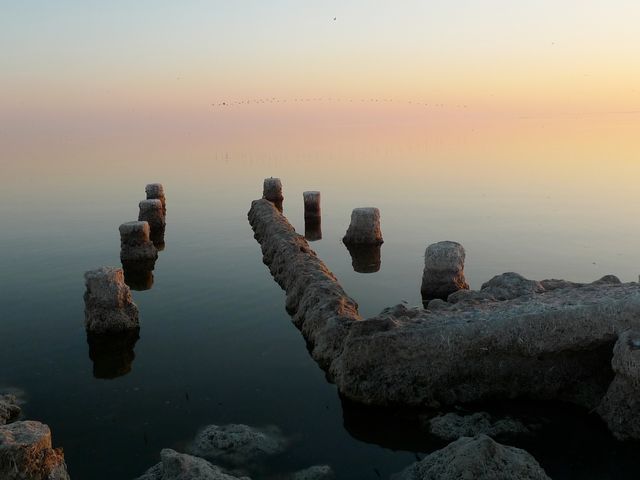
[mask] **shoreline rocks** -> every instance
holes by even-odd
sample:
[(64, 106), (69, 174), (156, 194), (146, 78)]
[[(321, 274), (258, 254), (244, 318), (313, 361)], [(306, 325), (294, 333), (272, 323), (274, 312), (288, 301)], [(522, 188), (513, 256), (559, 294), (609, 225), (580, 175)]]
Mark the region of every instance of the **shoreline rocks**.
[(163, 185), (160, 183), (152, 183), (146, 185), (145, 190), (147, 200), (152, 200), (156, 199), (161, 201), (163, 214), (165, 217), (167, 212), (166, 207), (166, 199)]
[(51, 431), (47, 425), (33, 421), (18, 421), (8, 425), (0, 426), (0, 477), (4, 480), (69, 480), (62, 449), (52, 447)]
[(85, 307), (85, 326), (88, 333), (94, 334), (115, 333), (139, 329), (138, 310), (132, 299), (130, 288), (124, 283), (124, 273), (121, 268), (111, 267), (103, 267), (95, 270), (88, 271), (84, 274), (86, 290), (84, 295)]
[(508, 418), (493, 419), (487, 412), (479, 412), (468, 415), (459, 415), (455, 413), (449, 413), (429, 419), (427, 424), (431, 433), (440, 439), (451, 442), (463, 437), (472, 437), (483, 434), (493, 438), (505, 436), (524, 435), (530, 434), (531, 430), (521, 422), (512, 418)]

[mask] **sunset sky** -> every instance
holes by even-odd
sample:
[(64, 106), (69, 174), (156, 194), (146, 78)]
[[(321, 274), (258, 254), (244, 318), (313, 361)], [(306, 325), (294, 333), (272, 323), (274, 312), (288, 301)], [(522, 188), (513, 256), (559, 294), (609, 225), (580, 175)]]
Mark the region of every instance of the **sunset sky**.
[(183, 2), (68, 0), (52, 1), (3, 2), (0, 23), (1, 60), (0, 107), (4, 120), (12, 116), (111, 114), (132, 110), (171, 114), (208, 111), (213, 103), (262, 98), (291, 99), (309, 97), (347, 100), (368, 98), (391, 99), (396, 103), (425, 102), (454, 106), (466, 104), (473, 111), (505, 111), (522, 113), (621, 112), (640, 110), (640, 2), (629, 0), (540, 0), (533, 2), (514, 2), (510, 0), (461, 0), (453, 2), (397, 1), (219, 1), (192, 0)]

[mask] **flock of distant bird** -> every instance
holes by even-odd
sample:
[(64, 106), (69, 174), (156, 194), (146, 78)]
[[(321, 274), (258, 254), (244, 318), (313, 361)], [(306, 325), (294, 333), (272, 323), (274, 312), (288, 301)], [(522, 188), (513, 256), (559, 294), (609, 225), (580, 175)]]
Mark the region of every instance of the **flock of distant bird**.
[(446, 106), (456, 108), (466, 108), (469, 106), (460, 104), (454, 105), (447, 105), (440, 103), (430, 103), (406, 100), (398, 100), (386, 98), (382, 99), (378, 98), (345, 99), (337, 98), (301, 98), (285, 99), (273, 97), (266, 98), (232, 101), (226, 101), (215, 103), (211, 103), (211, 107), (216, 108), (224, 108), (251, 105), (273, 104), (298, 103), (321, 102), (325, 103), (329, 102), (352, 103), (389, 103), (410, 105), (414, 105), (424, 107), (441, 108)]

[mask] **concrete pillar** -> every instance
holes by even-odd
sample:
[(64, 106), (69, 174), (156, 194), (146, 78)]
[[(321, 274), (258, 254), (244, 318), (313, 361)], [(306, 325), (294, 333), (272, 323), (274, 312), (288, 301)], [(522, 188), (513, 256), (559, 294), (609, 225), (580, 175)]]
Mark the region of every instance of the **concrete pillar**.
[(150, 228), (148, 222), (144, 221), (133, 221), (122, 224), (119, 228), (121, 240), (121, 249), (120, 256), (122, 263), (128, 267), (142, 269), (152, 270), (158, 255), (157, 250), (150, 238)]
[(278, 210), (282, 211), (284, 197), (282, 193), (282, 184), (279, 178), (270, 177), (265, 179), (263, 183), (263, 198), (273, 203), (278, 209)]
[(304, 219), (321, 219), (321, 195), (319, 191), (307, 191), (303, 192), (304, 210)]
[(125, 283), (123, 269), (114, 267), (103, 267), (95, 270), (87, 271), (84, 276), (86, 290), (84, 295), (85, 307), (85, 326), (88, 333), (96, 334), (115, 333), (139, 329), (138, 308), (133, 302), (130, 289)]
[(438, 298), (446, 301), (449, 295), (459, 290), (470, 288), (466, 281), (464, 273), (465, 251), (462, 245), (456, 242), (448, 241), (443, 241), (428, 246), (425, 253), (425, 261), (422, 282), (421, 292), (423, 300), (425, 304), (430, 300)]
[(342, 241), (347, 245), (381, 245), (383, 241), (380, 225), (380, 213), (379, 209), (371, 207), (365, 208), (357, 208), (352, 211), (350, 225)]
[(139, 202), (139, 213), (138, 220), (148, 222), (150, 229), (150, 237), (153, 242), (164, 243), (164, 234), (166, 225), (164, 212), (161, 200), (157, 199), (147, 199)]
[(160, 200), (162, 204), (163, 214), (166, 217), (166, 200), (163, 185), (159, 183), (148, 184), (145, 188), (146, 198), (150, 200), (155, 199)]

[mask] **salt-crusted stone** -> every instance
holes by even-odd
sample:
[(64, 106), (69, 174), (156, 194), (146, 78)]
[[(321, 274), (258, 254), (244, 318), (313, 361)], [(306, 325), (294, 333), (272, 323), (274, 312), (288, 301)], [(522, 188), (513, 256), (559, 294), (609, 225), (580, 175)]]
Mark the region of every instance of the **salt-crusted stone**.
[(158, 183), (154, 183), (146, 185), (145, 190), (147, 200), (148, 199), (157, 199), (161, 201), (163, 209), (163, 213), (166, 217), (166, 199), (164, 189), (162, 184)]
[(162, 203), (159, 199), (147, 199), (139, 202), (139, 212), (138, 221), (145, 221), (149, 224), (150, 232), (150, 240), (162, 240), (164, 236), (166, 224), (164, 211)]
[(530, 434), (530, 429), (518, 420), (509, 417), (494, 419), (487, 412), (479, 412), (468, 415), (459, 415), (455, 413), (449, 413), (429, 419), (428, 423), (430, 431), (432, 434), (446, 441), (453, 441), (462, 437), (472, 437), (480, 434), (484, 434), (493, 438), (505, 436), (521, 435)]
[(150, 228), (148, 222), (144, 221), (133, 221), (122, 224), (119, 228), (121, 240), (121, 248), (120, 257), (123, 264), (131, 265), (132, 268), (148, 269), (151, 270), (158, 256), (157, 250), (150, 238)]
[(281, 211), (284, 198), (282, 191), (282, 184), (279, 178), (270, 177), (265, 179), (263, 183), (263, 198), (275, 204), (278, 209)]
[(211, 425), (207, 426), (199, 432), (190, 448), (191, 454), (211, 460), (222, 462), (227, 465), (238, 466), (254, 463), (265, 458), (283, 452), (287, 442), (277, 427), (256, 428), (240, 424), (230, 424), (225, 426)]
[(428, 246), (425, 253), (424, 267), (422, 281), (421, 292), (423, 300), (425, 304), (432, 299), (439, 299), (446, 300), (448, 296), (460, 290), (469, 288), (464, 275), (465, 249), (459, 243), (450, 241), (443, 241)]
[(350, 224), (346, 233), (343, 238), (343, 242), (348, 245), (379, 245), (383, 243), (383, 239), (380, 224), (380, 213), (379, 209), (372, 207), (365, 207), (363, 208), (356, 208), (352, 211)]
[(4, 425), (12, 422), (16, 420), (19, 416), (21, 412), (21, 409), (18, 403), (16, 396), (12, 394), (0, 394), (0, 425)]
[(392, 480), (550, 480), (538, 462), (527, 452), (521, 449), (500, 444), (485, 435), (479, 435), (475, 437), (463, 437), (440, 450), (434, 452), (397, 475), (391, 476)]
[(0, 479), (5, 480), (69, 480), (62, 450), (52, 448), (51, 432), (48, 426), (34, 421), (19, 421), (0, 427)]
[(86, 272), (84, 276), (86, 289), (84, 296), (85, 306), (85, 326), (88, 332), (93, 334), (114, 333), (139, 329), (138, 310), (132, 299), (130, 288), (125, 284), (123, 270), (115, 267), (103, 267), (98, 269)]
[(321, 195), (319, 191), (303, 191), (304, 211), (304, 215), (305, 219), (317, 219), (321, 218)]
[(247, 477), (238, 477), (227, 474), (220, 468), (201, 458), (185, 454), (182, 454), (170, 449), (163, 449), (161, 452), (161, 462), (151, 468), (135, 480), (251, 480)]

